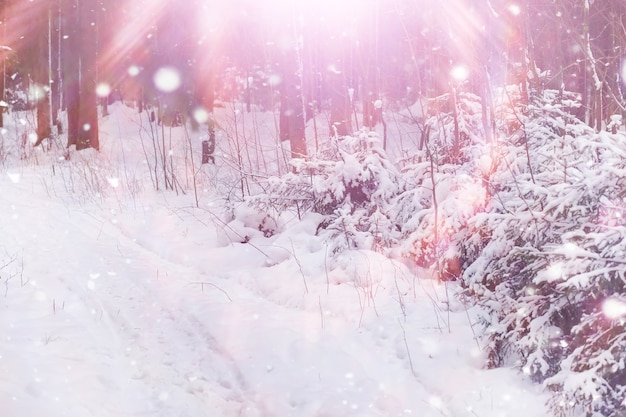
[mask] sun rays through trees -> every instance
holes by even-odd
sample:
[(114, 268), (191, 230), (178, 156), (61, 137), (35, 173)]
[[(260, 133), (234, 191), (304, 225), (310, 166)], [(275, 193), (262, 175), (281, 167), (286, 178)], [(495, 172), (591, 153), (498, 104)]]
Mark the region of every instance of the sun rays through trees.
[[(126, 188), (137, 195), (145, 182), (161, 193), (194, 191), (196, 208), (209, 188), (220, 191), (226, 212), (237, 220), (235, 203), (254, 214), (237, 241), (247, 245), (254, 237), (269, 239), (282, 231), (282, 215), (299, 222), (308, 214), (319, 220), (315, 234), (324, 239), (329, 260), (351, 251), (379, 252), (418, 271), (427, 270), (439, 281), (457, 280), (465, 298), (480, 307), (488, 366), (513, 365), (555, 394), (552, 406), (557, 415), (580, 409), (588, 415), (623, 416), (617, 410), (626, 394), (624, 244), (626, 237), (624, 118), (626, 114), (626, 2), (611, 0), (0, 0), (0, 128), (9, 113), (21, 130), (15, 134), (14, 154), (28, 163), (27, 148), (64, 161), (88, 149), (107, 149), (112, 117), (129, 116), (135, 130), (118, 134), (121, 152), (135, 151), (135, 169), (146, 176), (127, 180)], [(79, 165), (85, 187), (102, 199), (101, 187), (119, 187), (121, 175), (107, 175), (103, 158), (97, 164), (87, 158)], [(4, 127), (0, 132), (0, 165), (6, 157)]]

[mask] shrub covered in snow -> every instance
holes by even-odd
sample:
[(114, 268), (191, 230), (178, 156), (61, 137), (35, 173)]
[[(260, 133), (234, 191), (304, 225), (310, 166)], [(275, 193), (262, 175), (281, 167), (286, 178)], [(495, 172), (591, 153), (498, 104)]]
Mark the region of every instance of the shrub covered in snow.
[(399, 245), (400, 253), (405, 257), (412, 259), (417, 265), (428, 268), (438, 262), (443, 279), (457, 278), (460, 266), (460, 245), (467, 231), (467, 221), (485, 205), (486, 192), (480, 173), (476, 172), (477, 167), (471, 165), (461, 166), (449, 164), (436, 168), (428, 161), (408, 165), (403, 172), (408, 187), (394, 200), (396, 211), (396, 223), (400, 225), (402, 238)]
[[(568, 111), (576, 101), (557, 92), (548, 92), (529, 107), (522, 133), (500, 143), (498, 167), (491, 177), (491, 198), (484, 212), (471, 218), (472, 237), (465, 241), (464, 253), (472, 262), (464, 272), (464, 281), (468, 291), (485, 310), (483, 318), (488, 335), (491, 365), (496, 366), (509, 362), (518, 364), (523, 371), (556, 393), (551, 407), (559, 416), (581, 411), (590, 416), (619, 416), (626, 391), (626, 347), (625, 343), (626, 293), (626, 227), (624, 220), (626, 213), (626, 138), (623, 134), (597, 133), (572, 116)], [(607, 314), (607, 304), (619, 307)]]
[(348, 248), (372, 249), (380, 245), (389, 245), (394, 235), (394, 226), (388, 213), (390, 200), (398, 193), (401, 182), (400, 175), (383, 150), (375, 133), (362, 131), (355, 137), (348, 136), (330, 140), (322, 151), (312, 160), (293, 160), (294, 171), (279, 178), (275, 177), (269, 179), (266, 185), (266, 192), (251, 198), (250, 203), (258, 209), (267, 212), (281, 212), (292, 210), (301, 215), (307, 212), (314, 212), (325, 215), (319, 232), (327, 235), (333, 253)]
[[(571, 114), (578, 104), (577, 97), (563, 92), (547, 91), (535, 95), (531, 104), (522, 109), (515, 100), (495, 130), (501, 136), (493, 143), (485, 142), (484, 115), (475, 96), (459, 95), (455, 112), (436, 115), (427, 120), (424, 140), (415, 155), (402, 161), (400, 171), (393, 165), (371, 132), (332, 141), (315, 159), (295, 161), (293, 173), (268, 180), (266, 192), (251, 200), (260, 211), (281, 213), (289, 210), (319, 213), (322, 218), (318, 232), (326, 237), (333, 254), (349, 249), (390, 249), (424, 267), (437, 266), (441, 278), (461, 277), (467, 294), (482, 307), (490, 366), (512, 364), (553, 392), (552, 408), (556, 415), (623, 416), (626, 383), (626, 141), (623, 131), (595, 132)], [(457, 151), (452, 140), (461, 140)]]
[(420, 150), (427, 149), (436, 166), (450, 164), (458, 165), (472, 161), (480, 156), (475, 153), (476, 149), (475, 144), (484, 143), (485, 135), (483, 125), (482, 104), (479, 96), (465, 92), (460, 92), (455, 95), (447, 94), (434, 100), (445, 100), (445, 105), (439, 104), (439, 107), (445, 107), (447, 111), (440, 111), (430, 116), (424, 123), (424, 132), (420, 146)]
[[(456, 98), (456, 111), (434, 115), (425, 121), (425, 132), (429, 132), (423, 147), (410, 159), (405, 160), (402, 173), (406, 187), (394, 202), (396, 223), (401, 227), (400, 253), (422, 267), (438, 267), (438, 275), (445, 280), (458, 278), (462, 262), (462, 243), (468, 236), (467, 222), (476, 213), (483, 209), (486, 198), (485, 180), (491, 169), (490, 151), (484, 139), (480, 99), (474, 95), (463, 93)], [(453, 157), (455, 140), (461, 140), (459, 151)]]

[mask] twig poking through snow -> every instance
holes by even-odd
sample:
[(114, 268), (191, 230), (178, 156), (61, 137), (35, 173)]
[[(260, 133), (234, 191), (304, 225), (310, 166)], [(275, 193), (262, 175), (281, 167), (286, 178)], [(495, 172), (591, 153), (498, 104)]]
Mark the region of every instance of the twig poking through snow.
[(407, 353), (407, 357), (409, 361), (410, 368), (413, 376), (417, 378), (417, 373), (416, 373), (414, 368), (410, 350), (409, 347), (406, 335), (406, 331), (400, 319), (398, 319), (398, 322), (403, 334), (403, 338), (405, 346)]
[(211, 286), (215, 288), (224, 294), (228, 299), (231, 303), (233, 301), (232, 299), (226, 291), (220, 287), (215, 284), (208, 282), (193, 282), (187, 285), (200, 285), (201, 287), (202, 292), (204, 292), (204, 286), (206, 285)]
[(294, 259), (298, 266), (302, 276), (304, 285), (305, 291), (308, 295), (309, 292), (308, 287), (306, 280), (306, 277), (303, 271), (302, 266), (295, 252), (295, 248), (293, 244), (293, 241), (291, 241), (291, 246)]

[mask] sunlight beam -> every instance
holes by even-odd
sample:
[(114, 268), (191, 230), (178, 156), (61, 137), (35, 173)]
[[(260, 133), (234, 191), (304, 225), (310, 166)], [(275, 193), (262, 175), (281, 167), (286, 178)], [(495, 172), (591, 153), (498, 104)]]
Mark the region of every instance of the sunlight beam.
[[(126, 69), (129, 75), (134, 76), (139, 74), (142, 62), (133, 62), (142, 58), (141, 54), (146, 55), (151, 51), (136, 51), (137, 46), (143, 42), (155, 29), (155, 22), (162, 18), (167, 10), (168, 0), (150, 0), (134, 1), (130, 0), (126, 5), (115, 9), (118, 12), (109, 18), (116, 23), (117, 29), (112, 40), (100, 54), (98, 58), (98, 65), (105, 70), (109, 69), (113, 72), (124, 64), (130, 65)], [(120, 80), (107, 80), (114, 84)]]

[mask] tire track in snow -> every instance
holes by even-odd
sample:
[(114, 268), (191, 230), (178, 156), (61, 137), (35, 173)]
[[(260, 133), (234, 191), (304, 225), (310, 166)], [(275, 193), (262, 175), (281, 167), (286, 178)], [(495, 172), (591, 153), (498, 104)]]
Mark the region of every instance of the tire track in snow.
[[(235, 361), (221, 345), (199, 318), (190, 316), (181, 297), (188, 295), (182, 289), (182, 276), (195, 276), (198, 272), (179, 264), (166, 260), (123, 235), (117, 228), (81, 210), (42, 199), (28, 191), (23, 183), (16, 183), (4, 188), (0, 201), (5, 208), (24, 199), (16, 194), (29, 193), (29, 207), (16, 207), (26, 219), (37, 219), (28, 226), (28, 236), (19, 236), (19, 227), (11, 228), (17, 246), (26, 245), (29, 256), (25, 267), (29, 275), (46, 274), (47, 284), (55, 280), (68, 300), (66, 320), (78, 318), (84, 329), (92, 335), (87, 337), (93, 344), (80, 343), (74, 346), (90, 350), (75, 354), (83, 362), (96, 361), (107, 364), (110, 371), (103, 375), (88, 363), (83, 363), (85, 370), (92, 369), (91, 381), (100, 381), (90, 387), (104, 394), (108, 391), (112, 395), (129, 389), (139, 402), (147, 402), (137, 408), (147, 415), (201, 416), (214, 407), (219, 414), (229, 409), (227, 415), (235, 416), (264, 414), (261, 407), (254, 403), (255, 394)], [(55, 246), (46, 247), (52, 233), (62, 233), (71, 239), (78, 252)], [(103, 396), (100, 416), (112, 416), (131, 411)], [(163, 288), (158, 288), (155, 270), (173, 277)], [(31, 263), (58, 265), (59, 274), (31, 267)], [(106, 329), (107, 340), (102, 340), (102, 330), (92, 329), (86, 324), (96, 322)], [(49, 212), (67, 214), (56, 217), (38, 214), (45, 206)], [(98, 405), (89, 404), (84, 412), (91, 414)], [(224, 301), (223, 294), (217, 293), (217, 304)], [(124, 381), (130, 374), (133, 381)], [(171, 288), (174, 294), (167, 294)]]
[[(227, 402), (235, 401), (240, 404), (237, 416), (256, 411), (264, 415), (263, 406), (250, 401), (257, 397), (235, 360), (208, 329), (199, 318), (174, 304), (183, 300), (169, 299), (155, 288), (158, 284), (153, 271), (166, 272), (168, 281), (175, 279), (183, 281), (181, 276), (194, 276), (202, 273), (186, 266), (163, 258), (153, 251), (135, 242), (113, 225), (105, 221), (98, 226), (96, 219), (87, 218), (98, 231), (98, 240), (103, 242), (109, 240), (116, 241), (119, 254), (131, 263), (125, 266), (134, 278), (122, 282), (120, 288), (109, 287), (108, 291), (121, 297), (121, 303), (110, 301), (103, 301), (98, 292), (93, 292), (93, 299), (103, 307), (110, 321), (116, 322), (129, 338), (137, 344), (147, 364), (137, 377), (148, 381), (151, 377), (161, 380), (165, 379), (183, 385), (187, 383), (191, 390), (200, 390), (199, 396), (205, 390), (213, 388), (221, 391)], [(158, 336), (152, 334), (137, 327), (136, 317), (152, 320), (158, 327), (163, 326), (162, 334)], [(133, 271), (133, 264), (138, 260), (151, 264), (152, 270)], [(157, 395), (161, 407), (165, 404), (169, 395), (165, 390)], [(162, 375), (150, 368), (159, 363), (166, 369)], [(176, 358), (191, 357), (180, 370)], [(210, 374), (219, 375), (215, 382), (217, 386), (211, 387)], [(218, 292), (214, 296), (217, 300), (217, 305), (223, 301), (224, 295)], [(129, 310), (125, 312), (116, 309), (118, 305), (127, 306)], [(140, 277), (145, 273), (154, 275), (146, 281)], [(186, 340), (185, 345), (177, 344), (177, 340)], [(203, 375), (197, 375), (196, 369), (204, 370)], [(170, 274), (177, 274), (176, 278), (169, 278)], [(152, 360), (147, 358), (152, 354)]]
[[(442, 392), (435, 387), (426, 384), (426, 379), (418, 372), (412, 371), (416, 386), (421, 387), (428, 397), (428, 401), (424, 400), (423, 404), (433, 411), (434, 415), (446, 417), (465, 414), (465, 410), (455, 404), (447, 393)], [(204, 324), (195, 315), (184, 315), (183, 317), (195, 331), (201, 333), (208, 344), (214, 348), (217, 348), (216, 352), (226, 359), (231, 365), (238, 377), (239, 386), (245, 389), (250, 385), (241, 371), (233, 357), (224, 349), (218, 348), (222, 346)], [(204, 273), (174, 260), (166, 258), (150, 246), (136, 241), (121, 229), (112, 224), (108, 224), (107, 229), (114, 229), (113, 233), (118, 234), (149, 255), (159, 259), (166, 264), (191, 271), (195, 274), (204, 275)], [(238, 291), (251, 292), (272, 307), (295, 312), (295, 310), (267, 298), (265, 294), (243, 285)], [(406, 365), (406, 360), (397, 356), (398, 366)], [(375, 335), (369, 331), (371, 339), (371, 347), (376, 345)], [(227, 275), (233, 271), (227, 267), (220, 275)], [(248, 393), (247, 398), (254, 398), (254, 394)], [(257, 408), (263, 409), (262, 404), (257, 403)], [(265, 410), (262, 415), (269, 415)]]
[[(87, 411), (71, 417), (110, 417), (124, 415), (196, 417), (210, 415), (253, 417), (270, 416), (259, 393), (261, 389), (254, 383), (262, 382), (246, 364), (246, 359), (234, 348), (229, 352), (229, 342), (218, 339), (226, 333), (207, 322), (212, 316), (204, 317), (189, 307), (191, 303), (211, 303), (211, 308), (199, 311), (219, 314), (223, 318), (239, 308), (252, 310), (267, 309), (266, 317), (275, 318), (289, 309), (250, 287), (232, 282), (224, 283), (231, 294), (237, 294), (236, 305), (226, 304), (225, 296), (217, 290), (200, 295), (184, 288), (185, 279), (208, 276), (199, 269), (170, 259), (147, 246), (137, 242), (109, 221), (92, 216), (73, 207), (62, 207), (60, 211), (49, 201), (34, 199), (27, 209), (50, 208), (53, 213), (67, 212), (67, 218), (41, 220), (32, 225), (34, 231), (42, 237), (69, 225), (67, 232), (76, 238), (76, 246), (102, 252), (105, 259), (94, 254), (76, 262), (74, 253), (62, 253), (55, 259), (56, 248), (38, 247), (36, 236), (25, 240), (36, 244), (29, 251), (38, 251), (50, 263), (69, 263), (63, 268), (72, 274), (62, 278), (46, 275), (46, 279), (56, 279), (77, 297), (86, 315), (92, 307), (111, 340), (102, 341), (104, 346), (94, 357), (119, 370), (117, 374), (107, 373), (99, 376), (103, 394), (116, 395), (131, 389), (136, 401), (145, 402), (134, 409), (118, 407), (115, 399), (99, 397), (103, 404), (88, 404)], [(424, 393), (441, 399), (446, 408), (438, 413), (430, 408), (418, 411), (424, 416), (458, 416), (467, 414), (460, 403), (439, 390), (443, 385), (434, 385), (424, 372), (417, 375), (417, 382), (408, 384), (420, 397)], [(335, 352), (359, 356), (372, 359), (377, 336), (373, 334), (357, 351), (344, 348)], [(391, 365), (406, 365), (406, 360), (396, 356)], [(12, 201), (2, 194), (0, 201), (5, 208)], [(274, 393), (288, 395), (292, 387), (282, 391), (273, 386)], [(94, 212), (106, 216), (101, 207)], [(229, 275), (235, 271), (225, 268), (223, 272)], [(121, 380), (130, 374), (131, 382)], [(253, 293), (263, 299), (252, 297), (249, 293)], [(315, 415), (329, 415), (323, 411)], [(93, 332), (102, 338), (102, 332)], [(298, 365), (307, 363), (301, 359)], [(245, 330), (255, 329), (249, 325)]]

